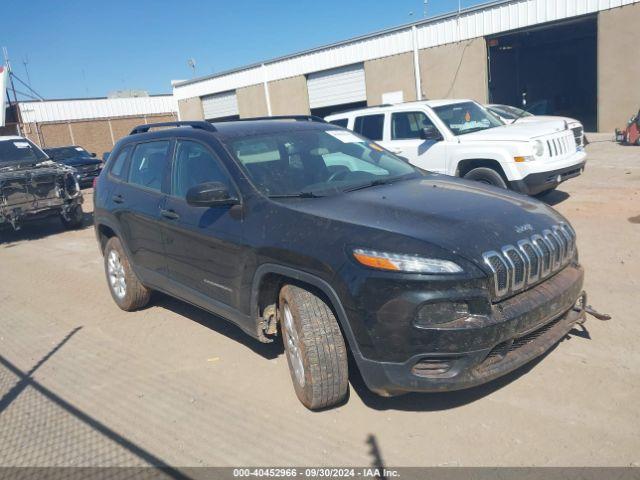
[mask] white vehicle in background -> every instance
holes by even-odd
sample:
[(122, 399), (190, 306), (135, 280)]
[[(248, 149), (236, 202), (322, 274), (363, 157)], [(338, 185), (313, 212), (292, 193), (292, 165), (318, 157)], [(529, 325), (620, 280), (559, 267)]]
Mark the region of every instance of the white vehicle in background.
[(476, 181), (502, 188), (508, 188), (525, 194), (536, 195), (553, 190), (561, 183), (582, 173), (586, 162), (586, 154), (583, 148), (577, 144), (574, 134), (565, 121), (529, 122), (506, 125), (483, 106), (471, 100), (432, 100), (373, 107), (336, 114), (326, 117), (326, 121), (352, 130), (378, 143), (390, 151), (405, 158), (412, 164), (422, 169)]
[(506, 124), (511, 124), (515, 122), (520, 123), (531, 123), (551, 121), (565, 121), (573, 132), (578, 146), (583, 147), (585, 146), (584, 126), (581, 122), (573, 118), (556, 116), (542, 115), (535, 115), (527, 111), (520, 108), (508, 105), (496, 104), (490, 104), (485, 106), (489, 111), (501, 119)]

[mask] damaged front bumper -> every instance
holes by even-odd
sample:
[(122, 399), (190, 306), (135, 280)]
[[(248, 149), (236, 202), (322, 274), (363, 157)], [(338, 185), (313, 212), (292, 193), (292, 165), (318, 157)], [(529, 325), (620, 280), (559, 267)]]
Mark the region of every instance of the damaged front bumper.
[(491, 315), (475, 320), (471, 325), (452, 328), (435, 327), (430, 329), (422, 329), (421, 335), (433, 339), (445, 339), (448, 345), (466, 345), (471, 337), (480, 348), (469, 351), (457, 351), (450, 347), (446, 353), (429, 351), (415, 355), (403, 362), (388, 362), (368, 359), (356, 354), (356, 362), (369, 389), (383, 396), (391, 396), (413, 391), (432, 392), (460, 390), (482, 384), (504, 375), (540, 356), (564, 338), (575, 325), (585, 323), (586, 297), (582, 291), (583, 269), (576, 265), (570, 265), (542, 284), (516, 296), (493, 305)]
[(52, 163), (25, 169), (17, 169), (0, 171), (0, 226), (7, 224), (18, 230), (23, 222), (58, 215), (67, 220), (73, 216), (74, 209), (84, 201), (79, 184), (75, 176), (75, 170), (71, 168)]

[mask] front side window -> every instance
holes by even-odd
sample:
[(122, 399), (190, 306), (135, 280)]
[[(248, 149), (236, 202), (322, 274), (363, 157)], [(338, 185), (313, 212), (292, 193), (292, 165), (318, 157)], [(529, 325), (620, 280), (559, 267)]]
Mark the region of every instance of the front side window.
[(129, 173), (129, 183), (141, 186), (152, 190), (161, 191), (162, 187), (162, 182), (164, 175), (167, 162), (167, 154), (170, 144), (170, 140), (164, 140), (138, 144), (135, 148), (132, 157)]
[(244, 169), (250, 179), (257, 188), (268, 196), (277, 197), (314, 195), (321, 196), (331, 195), (379, 182), (399, 181), (419, 174), (411, 165), (386, 151), (369, 140), (345, 130), (334, 130), (306, 129), (278, 132), (270, 134), (253, 136), (227, 142), (228, 149)]
[(474, 102), (464, 102), (436, 107), (435, 106), (434, 110), (441, 120), (447, 125), (454, 135), (461, 135), (505, 125), (497, 117), (481, 106)]
[(382, 140), (383, 136), (384, 114), (378, 114), (374, 115), (356, 117), (354, 127), (354, 131), (372, 140)]
[(172, 195), (185, 199), (189, 189), (200, 184), (210, 182), (220, 182), (229, 186), (228, 176), (221, 166), (217, 157), (207, 148), (203, 145), (194, 141), (182, 140), (177, 140), (174, 164), (172, 174), (171, 189)]
[(391, 138), (395, 140), (406, 139), (418, 139), (422, 138), (422, 132), (424, 128), (433, 127), (434, 125), (424, 112), (398, 112), (392, 114), (391, 125)]

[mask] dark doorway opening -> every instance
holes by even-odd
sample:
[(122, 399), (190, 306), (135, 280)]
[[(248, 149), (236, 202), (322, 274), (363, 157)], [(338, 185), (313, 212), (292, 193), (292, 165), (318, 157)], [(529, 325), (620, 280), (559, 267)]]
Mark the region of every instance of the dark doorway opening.
[(363, 108), (367, 106), (367, 102), (364, 101), (346, 104), (336, 105), (318, 108), (311, 109), (311, 114), (322, 118), (334, 114), (358, 109)]
[[(488, 38), (489, 66), (489, 97), (491, 103), (511, 105), (528, 109), (536, 115), (555, 115), (576, 118), (583, 123), (587, 131), (597, 131), (597, 17), (588, 17), (572, 22)], [(526, 99), (526, 107), (522, 106)]]
[(211, 122), (209, 123), (222, 122), (235, 121), (240, 119), (240, 115), (232, 115), (230, 116), (206, 119), (206, 121)]

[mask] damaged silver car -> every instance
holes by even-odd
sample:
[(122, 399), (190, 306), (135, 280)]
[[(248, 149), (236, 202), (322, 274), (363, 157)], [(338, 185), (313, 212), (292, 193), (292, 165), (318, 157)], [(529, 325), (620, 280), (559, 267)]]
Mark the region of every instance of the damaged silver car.
[(83, 223), (82, 196), (73, 168), (53, 162), (40, 148), (27, 139), (18, 136), (0, 137), (0, 228), (9, 225), (17, 231), (24, 221), (36, 220), (55, 215), (59, 216), (65, 228), (72, 229), (80, 227)]

